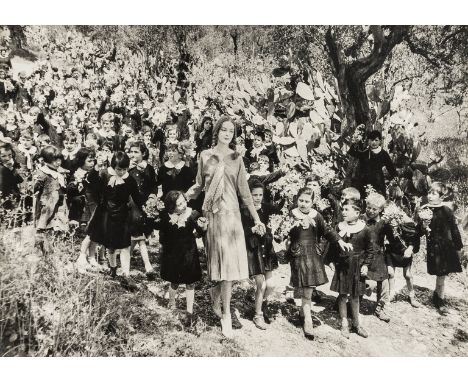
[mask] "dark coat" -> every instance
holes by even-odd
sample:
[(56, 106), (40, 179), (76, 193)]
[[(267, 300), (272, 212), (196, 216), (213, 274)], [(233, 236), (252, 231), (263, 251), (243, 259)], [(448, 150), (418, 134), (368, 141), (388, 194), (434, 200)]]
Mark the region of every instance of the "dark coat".
[(392, 179), (397, 176), (396, 169), (387, 151), (382, 149), (379, 153), (375, 154), (369, 148), (360, 151), (357, 144), (353, 144), (348, 152), (349, 155), (359, 160), (356, 176), (352, 180), (352, 185), (360, 190), (361, 195), (365, 196), (365, 186), (368, 184), (372, 185), (377, 192), (385, 196), (386, 194), (385, 180), (383, 172), (383, 166), (387, 169), (390, 179)]

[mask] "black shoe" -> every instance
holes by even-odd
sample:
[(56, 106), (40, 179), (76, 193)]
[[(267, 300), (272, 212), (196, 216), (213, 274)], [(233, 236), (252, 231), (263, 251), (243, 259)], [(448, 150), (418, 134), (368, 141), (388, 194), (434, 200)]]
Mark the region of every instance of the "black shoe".
[(312, 301), (316, 303), (321, 303), (322, 301), (322, 297), (317, 290), (314, 289), (312, 295)]
[(432, 301), (435, 307), (438, 309), (440, 308), (440, 299), (437, 293), (437, 292), (434, 291), (433, 295), (432, 296)]
[(120, 285), (125, 289), (126, 289), (131, 292), (135, 292), (139, 290), (138, 286), (134, 280), (130, 277), (128, 277), (122, 276), (120, 280)]
[(235, 329), (241, 329), (243, 326), (237, 317), (237, 315), (233, 312), (235, 311), (231, 311), (232, 328)]
[(157, 276), (156, 271), (154, 270), (150, 270), (152, 271), (146, 272), (146, 276), (148, 280), (148, 281), (152, 281), (156, 280)]
[(117, 266), (115, 267), (109, 267), (110, 275), (111, 278), (115, 279), (117, 275)]
[(438, 310), (441, 315), (448, 315), (449, 312), (444, 299), (441, 299), (439, 296), (439, 305)]

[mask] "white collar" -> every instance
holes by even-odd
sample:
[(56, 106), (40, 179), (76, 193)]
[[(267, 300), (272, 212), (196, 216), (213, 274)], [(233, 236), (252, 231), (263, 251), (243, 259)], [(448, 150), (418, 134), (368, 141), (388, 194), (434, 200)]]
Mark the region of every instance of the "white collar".
[(64, 157), (64, 159), (70, 159), (70, 160), (74, 159), (76, 155), (80, 148), (78, 145), (72, 152), (71, 150), (71, 152), (65, 149), (62, 150), (62, 154)]
[(426, 208), (430, 208), (433, 207), (431, 208), (440, 207), (445, 205), (447, 205), (442, 202), (438, 203), (440, 204), (430, 204), (428, 203), (420, 207), (422, 209)]
[(266, 149), (266, 147), (263, 143), (261, 146), (257, 147), (253, 147), (251, 151), (251, 153), (252, 153), (257, 156), (260, 155), (261, 152)]
[(144, 171), (146, 168), (148, 164), (147, 161), (144, 160), (137, 164), (131, 163), (129, 169), (131, 169), (135, 168), (141, 171)]
[(20, 143), (17, 147), (18, 147), (18, 150), (25, 154), (32, 155), (33, 155), (37, 152), (37, 148), (35, 146), (31, 146), (31, 148), (27, 149)]
[[(7, 131), (13, 131), (17, 129), (19, 127), (15, 124), (11, 125), (7, 125), (6, 128)], [(14, 127), (9, 127), (12, 126)]]
[(381, 152), (382, 148), (380, 145), (378, 148), (374, 149), (370, 149), (372, 153), (377, 154)]
[(180, 215), (176, 213), (170, 214), (169, 213), (170, 223), (178, 226), (179, 227), (184, 227), (187, 220), (190, 216), (193, 210), (189, 207), (187, 207), (184, 213), (180, 214)]
[(112, 167), (108, 167), (108, 174), (111, 175), (110, 180), (109, 178), (108, 184), (109, 186), (113, 187), (116, 185), (123, 184), (126, 182), (124, 181), (127, 177), (128, 179), (129, 174), (127, 170), (123, 176), (118, 176), (114, 169)]
[(102, 129), (99, 129), (98, 133), (104, 138), (109, 138), (114, 137), (116, 133), (114, 131), (110, 130), (106, 131)]
[(74, 176), (75, 180), (80, 181), (82, 181), (85, 176), (89, 172), (82, 169), (83, 168), (79, 168), (75, 171)]
[(185, 163), (182, 161), (178, 162), (175, 166), (172, 162), (169, 161), (167, 161), (163, 164), (168, 168), (175, 168), (179, 170), (180, 169), (184, 167)]
[(317, 212), (316, 210), (312, 208), (309, 212), (308, 214), (304, 214), (303, 212), (298, 209), (300, 208), (295, 208), (291, 211), (294, 216), (299, 219), (304, 219), (307, 217), (309, 217), (313, 219), (317, 216)]
[(365, 228), (366, 224), (363, 220), (359, 220), (355, 223), (357, 224), (350, 225), (346, 222), (345, 221), (338, 223), (339, 235), (342, 237), (349, 236), (352, 234), (357, 233), (361, 231)]
[(258, 170), (256, 170), (252, 172), (251, 175), (262, 176), (268, 175), (271, 173), (266, 170), (264, 171)]
[(55, 170), (52, 169), (46, 165), (45, 165), (40, 168), (40, 169), (42, 172), (50, 176), (58, 181), (61, 187), (65, 188), (66, 187), (65, 183), (65, 179), (63, 175), (59, 172)]

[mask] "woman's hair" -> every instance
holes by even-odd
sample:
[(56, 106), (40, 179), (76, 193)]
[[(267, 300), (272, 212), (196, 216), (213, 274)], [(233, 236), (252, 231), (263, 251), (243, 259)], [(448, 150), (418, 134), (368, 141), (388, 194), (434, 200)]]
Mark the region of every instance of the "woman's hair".
[(236, 158), (240, 155), (236, 150), (236, 145), (237, 129), (236, 125), (232, 119), (228, 116), (226, 115), (222, 115), (218, 120), (215, 125), (213, 129), (213, 142), (212, 147), (216, 146), (218, 139), (219, 132), (221, 127), (225, 122), (229, 122), (233, 124), (234, 128), (233, 138), (232, 139), (228, 147), (235, 151), (234, 152), (234, 158)]
[(43, 158), (44, 162), (49, 164), (56, 160), (57, 159), (63, 159), (63, 157), (59, 149), (53, 145), (49, 145), (42, 148), (40, 155)]
[(118, 151), (113, 154), (113, 156), (111, 160), (111, 167), (115, 169), (117, 167), (124, 169), (124, 168), (128, 168), (130, 164), (130, 160), (128, 155), (124, 152), (122, 151)]
[(88, 157), (95, 158), (95, 151), (89, 148), (83, 147), (85, 148), (80, 148), (76, 154), (75, 159), (75, 166), (78, 167), (82, 167), (85, 163)]
[(260, 188), (262, 188), (263, 191), (265, 188), (264, 184), (258, 179), (254, 178), (250, 178), (248, 182), (249, 188), (251, 192), (255, 189)]
[(202, 119), (200, 124), (197, 130), (198, 131), (200, 132), (204, 130), (204, 128), (205, 122), (210, 121), (212, 122), (212, 126), (211, 131), (213, 128), (213, 118), (210, 116), (204, 116)]
[(180, 196), (184, 196), (183, 192), (175, 190), (171, 191), (169, 191), (164, 200), (164, 204), (167, 212), (171, 214), (175, 212), (177, 201)]
[(343, 202), (342, 207), (346, 206), (350, 206), (357, 211), (360, 212), (362, 211), (362, 204), (360, 200), (351, 199), (347, 199)]
[(140, 151), (142, 154), (143, 160), (147, 160), (149, 156), (149, 152), (147, 147), (145, 143), (142, 141), (136, 140), (138, 141), (133, 141), (129, 146), (129, 150), (133, 147), (137, 147)]
[(430, 190), (436, 191), (441, 196), (443, 195), (445, 188), (446, 190), (446, 186), (444, 183), (437, 181), (436, 182), (432, 182), (430, 186)]
[(302, 187), (298, 192), (295, 199), (298, 200), (300, 196), (304, 194), (306, 195), (310, 195), (312, 200), (314, 199), (314, 191), (310, 188), (306, 187)]

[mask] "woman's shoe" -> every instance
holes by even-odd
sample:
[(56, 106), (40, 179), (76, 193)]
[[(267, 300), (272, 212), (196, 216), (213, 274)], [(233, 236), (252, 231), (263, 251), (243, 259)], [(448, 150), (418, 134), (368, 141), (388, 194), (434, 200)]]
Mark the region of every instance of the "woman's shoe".
[(364, 338), (367, 338), (368, 336), (368, 334), (366, 330), (360, 326), (356, 326), (358, 327), (353, 327), (353, 332), (354, 332), (358, 335)]
[(311, 340), (315, 339), (314, 338), (313, 328), (313, 324), (312, 321), (305, 320), (303, 325), (303, 329), (305, 337)]
[(267, 329), (266, 324), (264, 320), (263, 315), (259, 314), (261, 315), (255, 315), (253, 319), (253, 322), (257, 328), (261, 330), (265, 330)]
[(113, 267), (109, 267), (109, 273), (111, 278), (114, 279), (116, 278), (117, 274), (117, 266)]
[(341, 330), (341, 335), (346, 338), (348, 339), (350, 338), (350, 334), (349, 327), (348, 325), (342, 325)]

